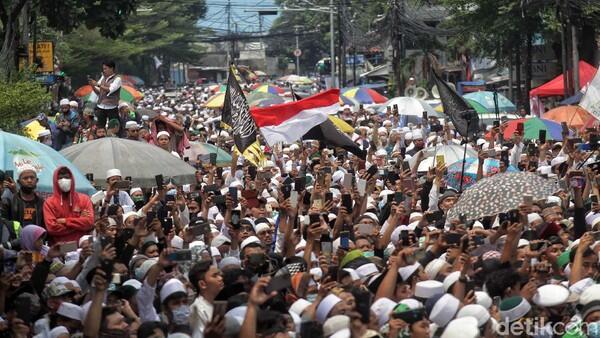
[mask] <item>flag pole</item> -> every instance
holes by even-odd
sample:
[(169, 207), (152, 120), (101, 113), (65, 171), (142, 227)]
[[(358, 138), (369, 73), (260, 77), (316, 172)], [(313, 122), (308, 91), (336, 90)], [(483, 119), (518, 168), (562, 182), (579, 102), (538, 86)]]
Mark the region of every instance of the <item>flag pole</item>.
[(469, 134), (471, 119), (471, 111), (467, 111), (463, 113), (467, 123), (467, 132), (465, 136), (464, 147), (463, 157), (462, 164), (460, 180), (460, 184), (459, 193), (462, 193), (463, 189), (464, 175), (466, 163), (466, 155), (469, 138)]

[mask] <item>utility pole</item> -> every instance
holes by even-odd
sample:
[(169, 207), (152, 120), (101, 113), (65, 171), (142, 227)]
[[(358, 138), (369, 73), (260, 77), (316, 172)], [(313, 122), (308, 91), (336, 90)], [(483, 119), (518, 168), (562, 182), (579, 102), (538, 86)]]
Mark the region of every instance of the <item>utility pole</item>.
[(395, 96), (401, 96), (402, 79), (400, 66), (401, 66), (400, 60), (402, 56), (402, 35), (400, 31), (400, 24), (401, 12), (403, 8), (402, 0), (391, 0), (390, 10), (391, 20), (391, 27), (392, 61), (392, 65), (396, 89)]
[(577, 30), (576, 25), (572, 24), (571, 25), (572, 51), (573, 73), (573, 96), (580, 90), (579, 85), (580, 84), (579, 80), (580, 76), (579, 71), (579, 58), (578, 47)]
[[(300, 26), (296, 25), (295, 28), (295, 30), (296, 50), (299, 50), (299, 30)], [(299, 75), (300, 75), (300, 68), (299, 59), (300, 55), (299, 54), (295, 54), (296, 58), (296, 74)]]
[[(227, 34), (230, 39), (231, 37), (231, 0), (228, 0), (227, 7), (226, 5), (227, 17)], [(233, 51), (234, 47), (233, 44), (233, 40), (231, 40), (231, 51), (228, 56), (228, 67), (233, 61), (234, 55)]]
[(344, 16), (345, 6), (345, 0), (340, 0), (338, 6), (339, 6), (338, 11), (338, 27), (340, 55), (340, 76), (339, 74), (340, 82), (340, 87), (345, 87), (347, 82), (346, 81), (346, 45), (345, 32), (346, 28)]
[(335, 48), (334, 27), (334, 0), (330, 0), (329, 12), (330, 16), (330, 47), (331, 63), (330, 61), (331, 67), (331, 88), (335, 88), (336, 86), (335, 73)]

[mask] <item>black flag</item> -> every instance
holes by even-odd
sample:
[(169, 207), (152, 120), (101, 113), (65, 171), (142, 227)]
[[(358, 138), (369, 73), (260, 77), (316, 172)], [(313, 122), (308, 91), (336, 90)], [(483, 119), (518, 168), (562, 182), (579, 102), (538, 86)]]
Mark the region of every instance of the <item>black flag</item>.
[(222, 112), (222, 122), (227, 124), (232, 128), (235, 145), (241, 154), (251, 145), (256, 141), (257, 128), (250, 112), (249, 106), (242, 90), (237, 80), (232, 66), (229, 73)]
[(322, 123), (309, 130), (302, 138), (305, 140), (318, 140), (324, 144), (342, 148), (364, 160), (366, 159), (366, 152), (364, 151), (345, 134), (338, 130), (329, 118)]
[(474, 109), (443, 80), (439, 77), (435, 71), (432, 71), (434, 80), (439, 92), (440, 98), (443, 104), (444, 114), (450, 118), (455, 128), (461, 136), (465, 137), (472, 140), (479, 131), (479, 118)]
[(295, 93), (294, 89), (290, 86), (290, 88), (293, 100), (295, 101), (299, 101), (299, 100), (303, 99), (301, 96), (296, 93)]

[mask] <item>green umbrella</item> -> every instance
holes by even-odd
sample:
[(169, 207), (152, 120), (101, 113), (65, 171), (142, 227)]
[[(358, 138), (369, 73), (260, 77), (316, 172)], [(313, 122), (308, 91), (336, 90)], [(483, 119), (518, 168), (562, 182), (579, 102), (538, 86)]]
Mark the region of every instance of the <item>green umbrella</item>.
[(275, 99), (279, 98), (279, 96), (271, 93), (265, 92), (251, 91), (246, 97), (249, 104), (250, 105), (264, 99)]
[(476, 101), (470, 99), (466, 99), (466, 100), (477, 113), (480, 114), (486, 113), (488, 112), (486, 108), (482, 105)]
[(221, 167), (230, 165), (232, 160), (232, 156), (226, 151), (214, 145), (208, 143), (194, 142), (190, 142), (190, 147), (184, 151), (184, 157), (188, 157), (192, 163), (194, 161), (200, 156), (201, 162), (208, 162), (209, 154), (213, 153), (217, 153), (216, 165)]

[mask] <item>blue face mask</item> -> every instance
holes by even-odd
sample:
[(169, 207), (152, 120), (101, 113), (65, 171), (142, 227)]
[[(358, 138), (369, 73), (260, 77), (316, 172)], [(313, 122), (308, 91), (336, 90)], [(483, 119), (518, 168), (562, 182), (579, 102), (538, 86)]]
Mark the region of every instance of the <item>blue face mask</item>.
[(312, 303), (314, 303), (317, 297), (317, 294), (307, 294), (306, 296), (306, 300)]
[(600, 321), (596, 321), (596, 322), (589, 323), (587, 327), (588, 331), (587, 332), (587, 336), (590, 338), (600, 338)]
[(374, 251), (364, 251), (363, 254), (363, 256), (367, 258), (372, 257), (374, 257)]
[(173, 310), (172, 312), (173, 318), (174, 323), (177, 324), (183, 325), (184, 324), (188, 324), (189, 322), (189, 318), (191, 311), (190, 307), (186, 305), (181, 305)]

